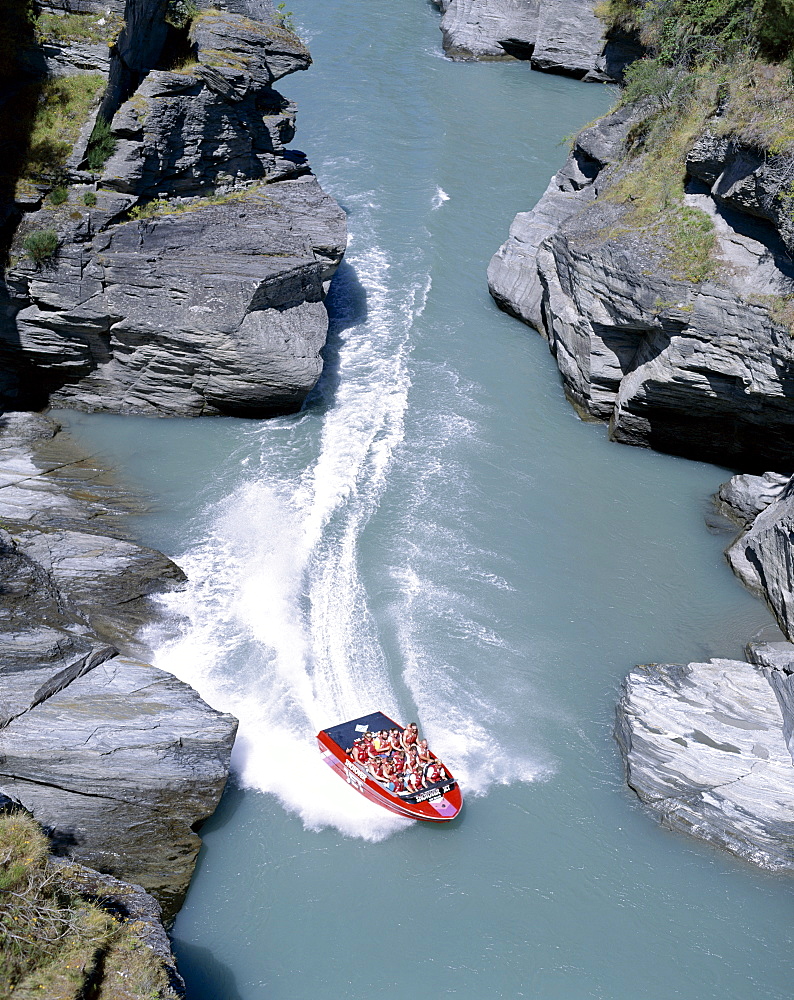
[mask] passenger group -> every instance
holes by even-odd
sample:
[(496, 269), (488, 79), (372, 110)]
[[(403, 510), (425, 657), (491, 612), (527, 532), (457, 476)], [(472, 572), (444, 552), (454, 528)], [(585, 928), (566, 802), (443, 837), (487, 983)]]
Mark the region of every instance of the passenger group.
[(397, 793), (414, 793), (448, 779), (449, 775), (440, 761), (429, 749), (426, 739), (419, 739), (417, 723), (411, 723), (401, 732), (396, 728), (375, 733), (368, 732), (354, 741), (353, 747), (347, 750), (348, 755), (374, 778), (388, 789)]

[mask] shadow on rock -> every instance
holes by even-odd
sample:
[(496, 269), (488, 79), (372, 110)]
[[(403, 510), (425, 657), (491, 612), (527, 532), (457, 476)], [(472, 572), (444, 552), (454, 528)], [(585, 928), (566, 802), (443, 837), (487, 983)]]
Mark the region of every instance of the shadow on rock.
[(319, 381), (307, 398), (302, 410), (315, 409), (328, 409), (334, 404), (339, 385), (340, 354), (344, 341), (343, 335), (346, 330), (364, 324), (368, 318), (367, 291), (361, 283), (353, 266), (343, 260), (334, 276), (325, 302), (329, 317), (329, 329), (326, 343), (321, 352), (324, 364)]
[(179, 970), (187, 989), (187, 996), (194, 1000), (242, 1000), (233, 971), (226, 965), (219, 961), (210, 949), (186, 944), (175, 940), (173, 949), (176, 956)]
[(213, 815), (198, 827), (203, 835), (221, 829), (231, 821), (242, 804), (245, 793), (243, 789), (236, 785), (234, 775), (230, 775), (220, 802)]

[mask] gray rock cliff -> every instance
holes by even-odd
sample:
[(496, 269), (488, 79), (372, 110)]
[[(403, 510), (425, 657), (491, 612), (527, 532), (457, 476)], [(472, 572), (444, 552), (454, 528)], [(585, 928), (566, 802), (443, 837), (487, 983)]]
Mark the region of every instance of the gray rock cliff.
[(789, 477), (776, 473), (767, 472), (760, 476), (743, 474), (737, 475), (727, 482), (721, 485), (714, 499), (718, 510), (742, 528), (748, 528), (760, 513), (782, 493), (789, 481)]
[(748, 645), (747, 654), (749, 661), (761, 668), (777, 698), (783, 719), (783, 736), (794, 764), (794, 643), (758, 643)]
[(237, 721), (208, 707), (189, 686), (141, 661), (135, 632), (155, 614), (146, 597), (184, 579), (181, 570), (159, 553), (138, 546), (126, 536), (122, 515), (136, 508), (136, 499), (114, 484), (102, 466), (80, 455), (52, 421), (32, 413), (0, 417), (0, 631), (4, 653), (0, 667), (0, 791), (22, 804), (49, 831), (58, 852), (114, 876), (140, 884), (157, 898), (168, 918), (174, 915), (184, 896), (201, 842), (194, 829), (215, 810), (227, 778)]
[[(637, 668), (627, 678), (617, 712), (616, 737), (623, 751), (629, 784), (665, 825), (709, 841), (763, 867), (791, 871), (794, 858), (794, 644), (787, 642), (749, 643), (746, 662), (723, 659), (685, 665), (653, 665)], [(741, 580), (770, 606), (784, 632), (792, 638), (791, 595), (794, 588), (794, 534), (790, 525), (791, 485), (789, 478), (768, 472), (762, 476), (738, 475), (722, 485), (714, 498), (716, 507), (744, 529), (727, 551), (728, 560)]]
[[(293, 32), (284, 27), (269, 0), (237, 0), (174, 18), (180, 5), (162, 0), (128, 0), (121, 32), (110, 43), (107, 85), (81, 133), (63, 176), (30, 180), (15, 208), (21, 220), (15, 231), (2, 292), (0, 327), (0, 404), (18, 409), (56, 403), (82, 409), (166, 415), (234, 414), (263, 415), (295, 411), (318, 379), (327, 327), (324, 293), (347, 244), (344, 213), (320, 188), (303, 154), (286, 148), (294, 135), (295, 107), (271, 86), (282, 76), (309, 66), (310, 54)], [(46, 71), (82, 74), (81, 44), (59, 41), (57, 61), (47, 56)], [(100, 166), (92, 156), (92, 127), (107, 119), (113, 148)], [(29, 249), (32, 241), (50, 232), (57, 238), (57, 249), (37, 259)], [(83, 6), (92, 26), (105, 5), (88, 0)], [(59, 183), (67, 198), (57, 204), (49, 193)], [(113, 6), (99, 20), (119, 15)]]
[(693, 280), (669, 264), (663, 245), (631, 229), (628, 204), (610, 196), (617, 181), (626, 176), (625, 138), (633, 123), (632, 108), (621, 108), (578, 136), (570, 156), (534, 211), (516, 216), (508, 239), (489, 264), (487, 282), (498, 305), (542, 331), (555, 355), (568, 397), (582, 415), (607, 422), (614, 440), (742, 468), (749, 472), (791, 472), (794, 431), (794, 394), (790, 376), (794, 362), (794, 344), (789, 328), (775, 313), (773, 304), (790, 295), (794, 287), (784, 230), (776, 231), (767, 219), (773, 214), (763, 190), (773, 172), (768, 164), (747, 160), (742, 184), (736, 178), (735, 141), (726, 160), (709, 161), (705, 141), (696, 143), (687, 164), (693, 178), (684, 201), (712, 221), (716, 242), (717, 268), (704, 280)]
[(603, 25), (594, 12), (595, 0), (570, 0), (566, 4), (555, 0), (434, 0), (442, 10), (441, 28), (445, 53), (455, 60), (527, 58), (534, 69), (565, 74), (593, 81), (607, 81), (619, 79), (626, 64), (639, 56), (639, 46), (628, 38), (605, 39)]
[(794, 639), (794, 482), (788, 481), (778, 495), (760, 511), (747, 529), (728, 549), (726, 554), (731, 567), (747, 588), (766, 601), (787, 637)]

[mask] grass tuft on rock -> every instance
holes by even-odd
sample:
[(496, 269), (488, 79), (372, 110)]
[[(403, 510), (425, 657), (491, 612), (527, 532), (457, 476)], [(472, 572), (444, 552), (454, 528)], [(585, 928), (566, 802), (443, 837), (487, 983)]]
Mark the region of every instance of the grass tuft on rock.
[(102, 117), (98, 117), (88, 143), (86, 160), (88, 167), (91, 171), (97, 172), (101, 170), (106, 162), (116, 149), (117, 139), (112, 133), (110, 123)]
[(0, 815), (0, 996), (40, 996), (57, 1000), (84, 996), (101, 997), (105, 1000), (152, 1000), (173, 996), (165, 968), (155, 954), (137, 937), (135, 924), (121, 919), (69, 887), (68, 869), (49, 863), (49, 843), (36, 822), (25, 814)]
[(63, 177), (67, 161), (78, 138), (81, 129), (106, 86), (105, 78), (99, 74), (81, 74), (48, 80), (41, 84), (29, 84), (27, 97), (33, 106), (32, 122), (27, 150), (24, 159), (21, 177), (37, 181), (58, 181)]
[(36, 265), (40, 266), (53, 258), (59, 246), (59, 241), (57, 233), (50, 229), (32, 231), (23, 240), (23, 247), (28, 253)]
[(64, 44), (82, 42), (92, 44), (103, 43), (110, 47), (114, 45), (125, 25), (124, 21), (117, 13), (105, 12), (84, 14), (78, 13), (59, 14), (49, 13), (42, 13), (35, 19), (35, 31), (37, 40), (41, 43), (46, 41)]

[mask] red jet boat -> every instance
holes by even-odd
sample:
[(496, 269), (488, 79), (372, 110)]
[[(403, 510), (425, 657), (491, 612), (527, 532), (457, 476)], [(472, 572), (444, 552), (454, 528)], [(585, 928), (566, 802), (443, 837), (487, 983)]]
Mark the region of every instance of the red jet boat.
[(436, 822), (444, 822), (454, 819), (460, 812), (462, 805), (462, 796), (458, 785), (445, 766), (448, 779), (414, 792), (399, 792), (391, 791), (373, 777), (363, 766), (352, 759), (346, 750), (353, 748), (354, 741), (367, 732), (396, 729), (402, 732), (404, 728), (382, 713), (377, 712), (341, 724), (319, 732), (317, 736), (319, 747), (327, 764), (354, 788), (370, 800), (398, 814), (412, 819)]

